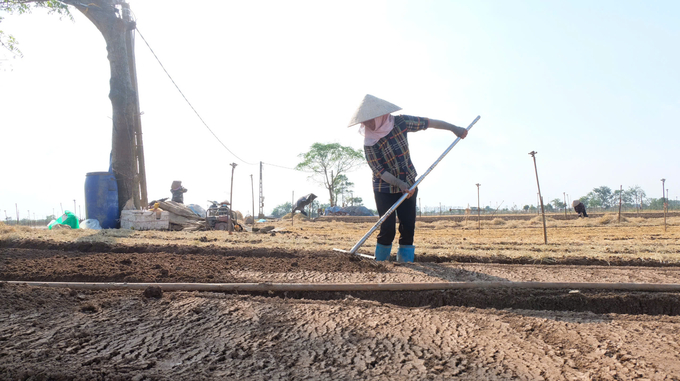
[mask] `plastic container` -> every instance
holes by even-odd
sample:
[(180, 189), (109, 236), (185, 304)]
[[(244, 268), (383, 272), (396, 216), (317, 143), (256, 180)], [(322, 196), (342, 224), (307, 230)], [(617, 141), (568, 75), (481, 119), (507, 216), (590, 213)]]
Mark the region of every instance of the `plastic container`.
[(117, 184), (114, 174), (107, 172), (92, 172), (86, 174), (85, 187), (85, 199), (86, 219), (94, 219), (98, 220), (102, 229), (120, 228), (120, 216), (118, 208), (118, 191)]

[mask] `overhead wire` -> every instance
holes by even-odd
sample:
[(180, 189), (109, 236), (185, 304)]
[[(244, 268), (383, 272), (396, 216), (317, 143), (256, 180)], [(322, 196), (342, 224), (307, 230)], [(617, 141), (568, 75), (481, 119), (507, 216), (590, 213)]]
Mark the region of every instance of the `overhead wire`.
[(301, 170), (294, 168), (287, 167), (279, 165), (269, 163), (265, 162), (261, 162), (265, 165), (276, 167), (284, 169), (291, 170), (299, 172), (310, 173), (316, 173), (312, 171)]
[[(170, 80), (187, 103), (208, 130), (226, 150), (243, 163), (249, 165), (257, 165), (257, 163), (248, 162), (242, 159), (233, 152), (224, 144), (203, 119), (187, 98), (173, 79), (151, 47), (147, 40), (143, 36), (136, 26), (135, 29), (140, 36)], [(262, 164), (270, 166), (294, 171), (306, 173), (314, 173), (313, 171), (309, 171), (303, 170), (298, 169), (265, 162), (262, 162)]]
[(151, 47), (147, 41), (136, 26), (136, 30), (149, 49), (173, 84), (181, 95), (203, 124), (208, 130), (223, 147), (231, 154), (243, 163), (249, 165), (258, 165), (255, 163), (248, 162), (242, 159), (228, 148), (213, 131), (203, 119), (184, 94), (166, 69)]

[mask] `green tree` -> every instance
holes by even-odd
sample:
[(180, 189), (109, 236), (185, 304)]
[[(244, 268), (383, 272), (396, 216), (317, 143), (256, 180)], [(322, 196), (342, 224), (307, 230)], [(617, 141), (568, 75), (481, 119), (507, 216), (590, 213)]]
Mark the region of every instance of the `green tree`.
[(636, 186), (630, 187), (626, 191), (626, 195), (627, 193), (629, 198), (632, 198), (632, 202), (633, 206), (638, 206), (642, 208), (643, 201), (646, 197), (646, 193), (645, 192), (639, 185), (634, 185)]
[(594, 207), (608, 209), (613, 205), (613, 199), (614, 195), (610, 187), (604, 186), (600, 186), (602, 187), (595, 188), (586, 196), (588, 199), (588, 207)]
[(361, 197), (353, 197), (353, 189), (354, 183), (349, 181), (345, 175), (341, 175), (337, 177), (338, 185), (335, 190), (335, 201), (337, 205), (341, 195), (343, 196), (342, 198), (344, 201), (345, 205), (362, 205), (363, 201)]
[(349, 199), (352, 197), (344, 197), (344, 195), (352, 192), (352, 188), (354, 185), (354, 183), (349, 181), (346, 175), (342, 174), (336, 177), (336, 181), (337, 185), (334, 189), (334, 197), (335, 205), (337, 205), (340, 197), (342, 194), (345, 203), (349, 203)]
[[(0, 4), (0, 24), (4, 18), (1, 13), (10, 14), (20, 14), (31, 13), (33, 8), (43, 8), (47, 10), (49, 14), (57, 14), (61, 16), (68, 17), (72, 22), (73, 20), (67, 5), (59, 1), (49, 0), (51, 1), (37, 1), (3, 0)], [(10, 52), (20, 57), (24, 57), (18, 46), (19, 45), (18, 41), (13, 35), (4, 33), (4, 31), (0, 29), (0, 46), (1, 46)]]
[(612, 197), (612, 206), (618, 207), (620, 199), (622, 206), (633, 206), (633, 195), (627, 190), (616, 189), (618, 190), (614, 190)]
[(320, 143), (314, 143), (308, 152), (299, 154), (303, 161), (296, 166), (296, 170), (308, 171), (313, 173), (310, 178), (324, 186), (329, 191), (329, 200), (332, 207), (336, 205), (338, 190), (347, 180), (345, 173), (352, 171), (365, 163), (362, 150), (355, 150), (351, 147), (343, 146), (337, 143), (324, 144)]
[[(128, 200), (132, 199), (137, 208), (146, 202), (146, 186), (141, 139), (141, 129), (139, 117), (138, 95), (134, 85), (136, 81), (133, 63), (132, 34), (137, 25), (132, 19), (129, 4), (124, 0), (90, 0), (86, 1), (74, 0), (1, 0), (0, 5), (0, 12), (8, 14), (16, 14), (30, 13), (32, 9), (45, 8), (50, 12), (71, 18), (70, 7), (74, 7), (93, 23), (104, 37), (111, 72), (109, 97), (112, 104), (113, 135), (112, 140), (112, 168), (117, 181), (119, 210), (123, 208)], [(21, 55), (16, 39), (11, 35), (0, 32), (0, 45), (11, 52)], [(140, 182), (142, 186), (140, 196)]]
[(363, 199), (360, 197), (350, 197), (346, 199), (346, 200), (349, 205), (356, 206), (362, 206), (363, 204)]
[(527, 212), (529, 211), (530, 207), (529, 205), (524, 205), (523, 209), (526, 213)]
[(561, 200), (558, 198), (551, 200), (551, 204), (555, 207), (553, 208), (558, 209), (565, 207), (565, 205), (562, 200)]
[(286, 203), (279, 205), (274, 208), (272, 212), (272, 216), (278, 218), (291, 212), (292, 209), (291, 202), (286, 202)]

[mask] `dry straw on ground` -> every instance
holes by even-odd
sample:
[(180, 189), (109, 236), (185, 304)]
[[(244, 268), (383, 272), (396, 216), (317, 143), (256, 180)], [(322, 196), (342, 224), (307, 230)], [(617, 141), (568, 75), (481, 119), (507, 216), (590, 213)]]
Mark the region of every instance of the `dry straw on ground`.
[[(530, 220), (515, 220), (498, 217), (490, 221), (482, 221), (482, 230), (478, 229), (477, 223), (467, 223), (443, 219), (432, 222), (417, 221), (415, 242), (417, 255), (452, 256), (465, 256), (479, 258), (534, 258), (538, 260), (557, 257), (609, 258), (613, 256), (624, 258), (641, 258), (663, 262), (680, 262), (680, 217), (667, 218), (667, 231), (663, 226), (663, 219), (630, 217), (619, 222), (616, 214), (609, 214), (602, 217), (561, 220), (548, 218), (548, 245), (543, 244), (542, 218), (538, 216)], [(264, 223), (256, 223), (255, 227), (273, 226), (271, 230), (264, 233), (236, 232), (230, 235), (226, 232), (216, 231), (189, 232), (113, 230), (50, 230), (10, 226), (0, 223), (0, 241), (38, 240), (60, 242), (99, 242), (111, 244), (138, 245), (176, 245), (229, 247), (236, 248), (266, 248), (302, 251), (330, 250), (337, 248), (348, 250), (373, 226), (374, 222), (348, 222), (324, 219), (310, 220), (302, 216), (296, 216), (294, 223), (287, 219)], [(375, 247), (377, 233), (373, 233), (359, 251), (370, 255)]]

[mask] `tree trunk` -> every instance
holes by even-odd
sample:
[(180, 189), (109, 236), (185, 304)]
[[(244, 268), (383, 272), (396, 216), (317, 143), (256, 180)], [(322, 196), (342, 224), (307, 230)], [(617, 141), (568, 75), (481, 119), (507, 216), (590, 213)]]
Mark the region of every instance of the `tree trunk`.
[(326, 178), (327, 188), (329, 192), (329, 195), (330, 207), (334, 207), (336, 205), (334, 197), (334, 188), (333, 171), (331, 171), (331, 176), (329, 182), (327, 175)]
[(72, 0), (62, 0), (62, 2), (73, 6), (85, 15), (98, 29), (102, 34), (106, 42), (111, 71), (110, 88), (109, 96), (112, 106), (113, 131), (112, 136), (112, 168), (117, 181), (119, 211), (129, 199), (133, 199), (136, 207), (140, 207), (139, 189), (135, 181), (136, 172), (135, 153), (135, 126), (136, 94), (132, 85), (126, 42), (126, 32), (130, 29), (134, 29), (136, 23), (123, 20), (118, 9), (113, 6), (119, 4), (121, 0), (89, 0), (83, 3)]

